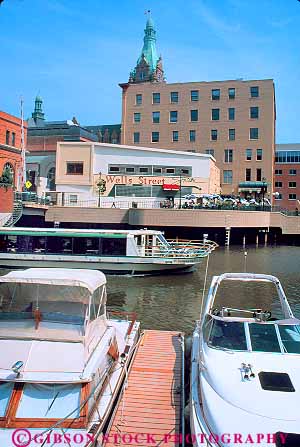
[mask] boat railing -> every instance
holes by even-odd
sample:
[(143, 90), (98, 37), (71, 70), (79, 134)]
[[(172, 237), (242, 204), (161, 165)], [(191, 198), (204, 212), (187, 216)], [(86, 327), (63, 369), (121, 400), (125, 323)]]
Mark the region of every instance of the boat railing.
[(148, 257), (181, 258), (193, 258), (205, 257), (218, 247), (218, 244), (212, 241), (206, 240), (167, 240), (167, 244), (160, 243), (156, 245), (147, 245), (144, 247), (140, 247), (140, 251), (144, 256)]
[(126, 321), (130, 322), (130, 324), (127, 330), (125, 337), (130, 335), (137, 318), (137, 314), (135, 312), (125, 311), (111, 310), (107, 310), (107, 318), (110, 319), (126, 320)]

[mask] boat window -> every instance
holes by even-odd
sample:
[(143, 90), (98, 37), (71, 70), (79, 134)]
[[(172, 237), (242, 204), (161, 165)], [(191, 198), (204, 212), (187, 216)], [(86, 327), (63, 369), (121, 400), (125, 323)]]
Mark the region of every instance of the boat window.
[(72, 253), (72, 238), (64, 237), (52, 236), (47, 238), (47, 252), (50, 253)]
[(278, 325), (280, 335), (284, 349), (287, 353), (291, 353), (300, 354), (300, 326), (298, 325)]
[(214, 319), (211, 332), (209, 337), (208, 344), (215, 347), (223, 348), (233, 350), (247, 350), (247, 346), (245, 333), (244, 324), (240, 322), (230, 322), (219, 320)]
[(101, 254), (107, 256), (126, 256), (126, 238), (102, 238), (101, 243), (102, 241), (101, 248)]
[(71, 418), (78, 418), (80, 415), (80, 407), (81, 385), (79, 384), (64, 385), (58, 384), (52, 384), (48, 385), (44, 384), (33, 384), (25, 383), (21, 399), (17, 410), (16, 417), (19, 418), (63, 418), (73, 411)]
[(212, 322), (213, 321), (211, 316), (210, 315), (206, 315), (203, 327), (203, 334), (204, 340), (207, 340), (209, 336), (210, 331)]
[(94, 292), (91, 299), (90, 318), (90, 320), (93, 320), (97, 318), (97, 317), (105, 314), (106, 304), (106, 288), (103, 284), (103, 286), (97, 288)]
[(4, 417), (6, 413), (8, 406), (12, 393), (14, 385), (14, 383), (12, 382), (1, 382), (0, 385), (0, 417)]
[(77, 237), (73, 238), (73, 254), (81, 254), (90, 256), (99, 254), (99, 238), (90, 238)]
[(267, 352), (281, 352), (281, 351), (274, 324), (268, 324), (250, 323), (249, 326), (250, 335), (251, 339), (252, 351)]
[(294, 387), (288, 374), (286, 373), (270, 372), (266, 372), (262, 371), (258, 374), (261, 386), (265, 390), (272, 391), (291, 392), (295, 392)]

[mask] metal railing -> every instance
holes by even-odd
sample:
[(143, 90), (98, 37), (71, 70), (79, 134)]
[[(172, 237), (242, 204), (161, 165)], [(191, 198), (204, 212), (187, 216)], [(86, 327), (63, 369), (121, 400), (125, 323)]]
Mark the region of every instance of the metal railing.
[(198, 258), (203, 258), (205, 257), (218, 247), (218, 244), (212, 241), (206, 240), (189, 241), (183, 240), (167, 240), (168, 244), (151, 245), (138, 247), (139, 255), (142, 256), (156, 258), (161, 258), (173, 260), (176, 259), (194, 260)]
[(18, 201), (20, 200), (14, 202), (14, 206), (13, 211), (11, 215), (6, 221), (3, 226), (7, 227), (14, 226), (18, 221), (21, 217), (23, 212), (23, 206), (22, 201)]

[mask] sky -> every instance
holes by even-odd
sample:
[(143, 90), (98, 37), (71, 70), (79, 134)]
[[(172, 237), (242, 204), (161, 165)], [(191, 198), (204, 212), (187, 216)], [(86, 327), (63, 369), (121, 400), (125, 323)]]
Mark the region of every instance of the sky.
[(276, 143), (300, 143), (300, 126), (299, 115), (300, 91), (300, 0), (114, 0), (4, 0), (0, 7), (0, 110), (20, 116), (20, 96), (24, 101), (24, 114), (27, 119), (33, 110), (35, 97), (38, 93), (43, 99), (43, 107), (47, 120), (66, 120), (75, 116), (81, 125), (112, 124), (121, 123), (121, 90), (118, 84), (128, 80), (129, 72), (135, 65), (142, 47), (146, 17), (145, 10), (150, 10), (156, 27), (158, 52), (162, 55), (167, 82), (207, 81), (233, 79), (274, 79), (277, 111)]

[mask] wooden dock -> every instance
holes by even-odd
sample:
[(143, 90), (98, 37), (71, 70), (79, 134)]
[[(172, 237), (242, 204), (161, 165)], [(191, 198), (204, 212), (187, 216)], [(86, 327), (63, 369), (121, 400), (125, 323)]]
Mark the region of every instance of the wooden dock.
[(182, 429), (181, 424), (182, 380), (182, 344), (181, 334), (177, 332), (165, 331), (146, 330), (143, 334), (131, 366), (126, 387), (123, 392), (104, 442), (105, 447), (120, 446), (152, 446), (171, 447), (178, 446)]

